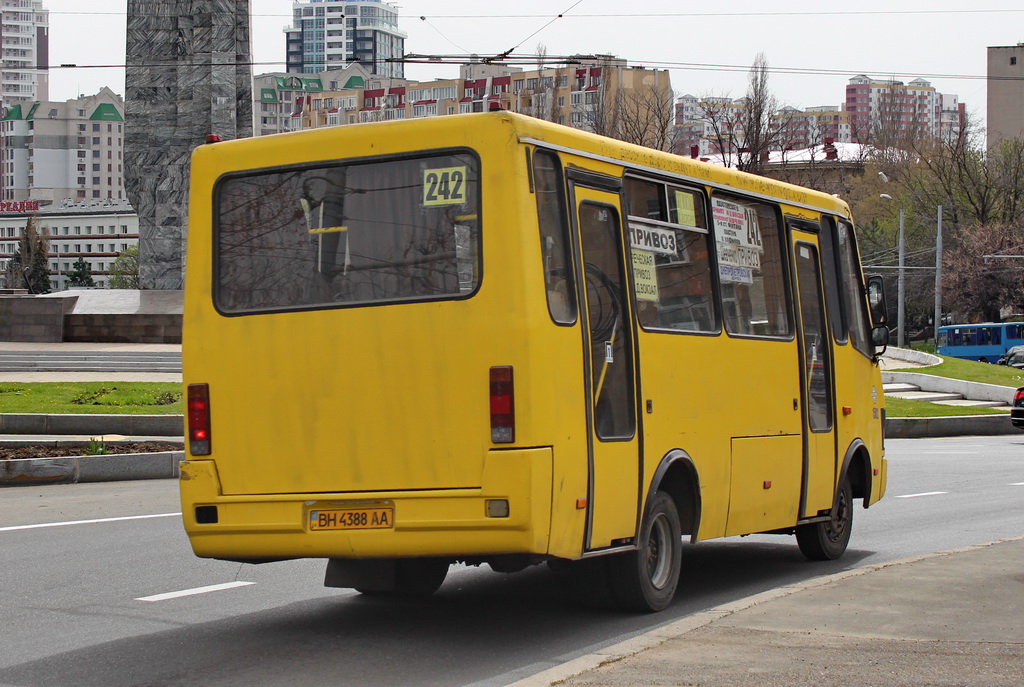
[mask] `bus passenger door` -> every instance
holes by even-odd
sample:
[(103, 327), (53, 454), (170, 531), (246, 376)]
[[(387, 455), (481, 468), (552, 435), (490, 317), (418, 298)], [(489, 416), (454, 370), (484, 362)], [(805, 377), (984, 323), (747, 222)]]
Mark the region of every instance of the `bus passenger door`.
[(635, 368), (636, 364), (635, 343), (624, 259), (623, 238), (617, 179), (571, 171), (575, 224), (579, 247), (577, 271), (579, 283), (585, 288), (578, 288), (583, 324), (585, 377), (587, 384), (587, 420), (590, 472), (585, 550), (601, 549), (627, 543), (636, 535), (640, 501), (640, 458), (637, 425)]
[(800, 354), (804, 435), (804, 465), (800, 517), (811, 517), (832, 508), (835, 491), (837, 462), (836, 458), (832, 339), (827, 326), (820, 258), (816, 237), (791, 226), (797, 293), (799, 331), (798, 336)]

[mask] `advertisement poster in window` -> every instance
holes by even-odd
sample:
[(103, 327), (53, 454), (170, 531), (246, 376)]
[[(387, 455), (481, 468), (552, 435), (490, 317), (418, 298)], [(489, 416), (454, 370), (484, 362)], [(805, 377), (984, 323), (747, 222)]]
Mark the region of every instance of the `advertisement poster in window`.
[(763, 246), (757, 215), (753, 208), (719, 198), (712, 198), (712, 209), (721, 278), (723, 282), (753, 284), (754, 269), (760, 271)]

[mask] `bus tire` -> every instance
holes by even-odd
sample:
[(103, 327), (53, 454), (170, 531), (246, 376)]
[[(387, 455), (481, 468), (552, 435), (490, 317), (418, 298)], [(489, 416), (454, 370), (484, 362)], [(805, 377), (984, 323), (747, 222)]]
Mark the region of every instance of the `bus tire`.
[(800, 550), (807, 559), (815, 561), (834, 560), (842, 556), (847, 548), (851, 536), (853, 520), (853, 499), (851, 481), (845, 477), (838, 495), (838, 499), (829, 520), (797, 526), (795, 533)]
[(657, 492), (653, 497), (641, 530), (636, 550), (611, 556), (608, 561), (608, 572), (612, 595), (618, 606), (626, 610), (644, 612), (655, 612), (665, 609), (673, 599), (680, 575), (682, 546), (681, 541), (681, 530), (677, 507), (672, 499), (666, 492)]

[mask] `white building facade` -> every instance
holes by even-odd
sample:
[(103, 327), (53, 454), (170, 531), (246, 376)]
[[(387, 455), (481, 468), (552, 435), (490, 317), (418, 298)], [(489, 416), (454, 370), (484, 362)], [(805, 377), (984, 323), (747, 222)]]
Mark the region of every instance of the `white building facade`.
[(0, 24), (0, 53), (2, 60), (0, 67), (0, 105), (6, 107), (13, 103), (22, 103), (48, 99), (49, 28), (48, 17), (49, 11), (43, 8), (42, 0), (0, 0), (0, 10), (2, 17)]
[(407, 34), (398, 29), (398, 6), (379, 0), (294, 0), (293, 5), (293, 25), (285, 28), (287, 49), (286, 60), (286, 72), (298, 74), (314, 74), (341, 68), (350, 63), (360, 63), (375, 75), (383, 77), (404, 78), (404, 65), (398, 60), (404, 55), (404, 44)]
[(69, 198), (78, 201), (126, 199), (123, 180), (124, 101), (105, 86), (97, 95), (61, 102), (40, 101), (9, 106), (0, 122), (1, 201), (35, 201), (45, 207)]
[[(49, 240), (48, 263), (52, 292), (68, 289), (69, 274), (74, 270), (74, 263), (81, 257), (88, 265), (97, 288), (109, 288), (113, 263), (121, 253), (138, 244), (139, 232), (138, 217), (127, 201), (95, 200), (76, 202), (68, 200), (56, 205), (41, 209), (35, 201), (0, 203), (0, 282), (6, 270), (9, 259), (17, 250), (29, 217), (34, 215), (37, 231)], [(0, 284), (0, 288), (10, 288), (4, 284)]]

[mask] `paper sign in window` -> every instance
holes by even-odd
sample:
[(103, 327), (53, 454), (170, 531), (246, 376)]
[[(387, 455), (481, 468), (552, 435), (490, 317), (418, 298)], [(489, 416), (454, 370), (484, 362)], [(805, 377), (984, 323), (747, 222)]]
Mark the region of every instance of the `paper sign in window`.
[(423, 206), (461, 205), (467, 203), (467, 168), (463, 166), (423, 170)]
[(631, 253), (634, 281), (636, 299), (657, 302), (659, 298), (655, 255), (653, 252), (633, 249)]
[(693, 194), (675, 189), (674, 193), (676, 213), (676, 220), (678, 224), (694, 227), (698, 226), (697, 225)]
[(752, 208), (715, 197), (712, 201), (713, 220), (718, 250), (718, 260), (720, 265), (749, 269), (760, 269), (763, 247), (757, 214)]

